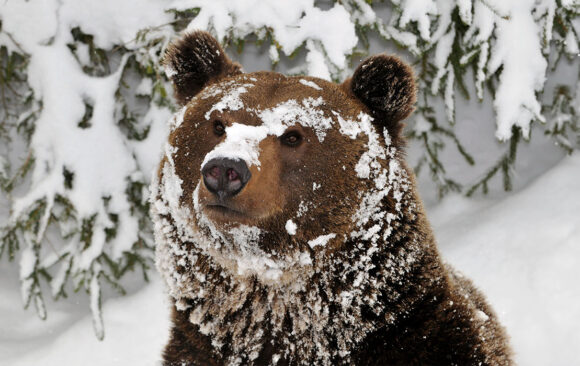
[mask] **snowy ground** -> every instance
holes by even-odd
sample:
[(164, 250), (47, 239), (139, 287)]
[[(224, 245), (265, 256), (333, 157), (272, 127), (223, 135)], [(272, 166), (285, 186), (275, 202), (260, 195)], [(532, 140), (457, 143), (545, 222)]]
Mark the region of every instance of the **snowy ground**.
[[(580, 365), (577, 347), (580, 343), (580, 293), (577, 281), (580, 276), (580, 159), (580, 152), (566, 158), (520, 191), (501, 199), (476, 200), (457, 196), (448, 197), (428, 211), (445, 258), (471, 278), (484, 290), (508, 330), (520, 365)], [(21, 307), (16, 265), (7, 265), (5, 258), (0, 266), (0, 365), (12, 366), (119, 365), (156, 365), (168, 331), (168, 306), (160, 280), (155, 276), (150, 284), (125, 297), (107, 299), (104, 304), (106, 333), (104, 341), (98, 342), (94, 336), (88, 307), (77, 302), (87, 300), (71, 298), (50, 304), (48, 321), (39, 321), (33, 310), (24, 311)]]

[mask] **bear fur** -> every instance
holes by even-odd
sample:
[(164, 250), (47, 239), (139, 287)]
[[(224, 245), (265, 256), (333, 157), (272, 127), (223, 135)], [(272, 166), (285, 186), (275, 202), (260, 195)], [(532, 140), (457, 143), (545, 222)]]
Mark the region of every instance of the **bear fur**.
[(166, 365), (512, 365), (508, 340), (492, 309), (471, 282), (443, 263), (417, 191), (412, 171), (405, 164), (401, 121), (412, 113), (416, 92), (412, 69), (394, 56), (379, 55), (366, 59), (346, 82), (338, 84), (311, 77), (289, 77), (273, 72), (243, 73), (241, 67), (229, 59), (212, 35), (200, 31), (187, 34), (169, 47), (165, 61), (166, 70), (174, 85), (176, 98), (182, 106), (171, 121), (171, 131), (159, 169), (151, 187), (152, 216), (155, 225), (157, 267), (167, 283), (173, 306), (171, 335), (162, 357)]

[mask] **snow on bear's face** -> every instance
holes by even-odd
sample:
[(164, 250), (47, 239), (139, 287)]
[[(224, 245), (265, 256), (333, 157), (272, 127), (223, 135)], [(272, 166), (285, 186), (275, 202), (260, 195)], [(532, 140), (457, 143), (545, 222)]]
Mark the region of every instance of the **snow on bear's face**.
[[(397, 147), (389, 131), (398, 139), (398, 128), (388, 128), (383, 119), (398, 122), (401, 113), (372, 113), (390, 107), (384, 103), (402, 102), (406, 108), (415, 95), (403, 100), (374, 100), (374, 94), (385, 90), (375, 90), (373, 72), (376, 67), (372, 61), (351, 79), (340, 85), (309, 77), (289, 77), (273, 72), (243, 74), (213, 45), (197, 48), (207, 53), (196, 69), (208, 70), (209, 75), (198, 75), (191, 80), (192, 57), (196, 57), (195, 47), (184, 42), (174, 48), (167, 68), (175, 84), (177, 97), (184, 105), (171, 121), (171, 132), (153, 189), (152, 201), (158, 242), (172, 241), (171, 255), (183, 256), (184, 266), (198, 254), (207, 255), (235, 275), (257, 275), (263, 282), (280, 281), (285, 274), (311, 268), (326, 254), (341, 249), (344, 242), (353, 239), (376, 241), (386, 239), (390, 231), (384, 226), (397, 216), (409, 181), (397, 158)], [(224, 76), (223, 70), (231, 70)]]

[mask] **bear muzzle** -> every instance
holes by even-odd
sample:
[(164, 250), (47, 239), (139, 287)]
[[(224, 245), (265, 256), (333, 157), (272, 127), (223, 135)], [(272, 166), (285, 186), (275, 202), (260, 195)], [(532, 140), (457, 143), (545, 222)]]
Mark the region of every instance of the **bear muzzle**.
[(243, 160), (236, 160), (228, 158), (214, 158), (209, 161), (203, 166), (201, 170), (205, 186), (217, 199), (218, 204), (223, 203), (240, 192), (251, 178), (251, 174), (246, 164)]

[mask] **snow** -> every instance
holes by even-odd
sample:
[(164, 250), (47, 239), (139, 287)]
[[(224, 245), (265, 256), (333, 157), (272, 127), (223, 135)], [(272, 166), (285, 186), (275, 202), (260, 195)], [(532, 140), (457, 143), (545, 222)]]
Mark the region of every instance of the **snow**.
[(312, 240), (308, 241), (308, 245), (312, 248), (314, 248), (318, 246), (324, 246), (332, 239), (336, 237), (336, 234), (333, 233), (325, 235), (322, 235)]
[(303, 79), (300, 79), (299, 82), (304, 85), (308, 86), (317, 90), (322, 90), (322, 88), (315, 83), (315, 82)]
[(258, 112), (259, 117), (272, 133), (278, 136), (282, 135), (286, 128), (298, 123), (305, 127), (311, 127), (315, 132), (319, 141), (323, 142), (328, 129), (332, 127), (332, 119), (325, 116), (323, 111), (318, 107), (325, 104), (322, 97), (314, 98), (310, 96), (299, 101), (290, 99), (275, 106), (275, 107)]
[[(83, 32), (95, 35), (94, 42), (98, 47), (106, 49), (132, 40), (137, 32), (145, 27), (170, 21), (171, 17), (164, 12), (165, 4), (156, 0), (128, 0), (121, 2), (113, 0), (105, 0), (97, 2), (89, 0), (66, 0), (58, 1), (54, 0), (42, 1), (37, 0), (24, 2), (3, 2), (2, 7), (2, 28), (10, 33), (25, 50), (32, 50), (36, 47), (49, 44), (52, 38), (72, 37), (64, 33), (76, 26), (81, 26)], [(135, 11), (135, 7), (139, 9), (138, 17)]]
[[(62, 1), (2, 2), (0, 8), (3, 32), (8, 32), (30, 57), (27, 78), (36, 98), (43, 103), (30, 143), (30, 149), (35, 159), (28, 191), (20, 192), (12, 198), (10, 224), (26, 218), (39, 201), (46, 202), (42, 219), (34, 241), (40, 249), (27, 253), (42, 257), (76, 255), (71, 269), (69, 260), (57, 265), (55, 269), (60, 275), (54, 278), (53, 291), (59, 289), (68, 269), (79, 282), (86, 275), (83, 287), (97, 289), (92, 280), (96, 274), (92, 265), (104, 251), (112, 261), (120, 261), (139, 239), (139, 217), (135, 215), (126, 193), (129, 182), (145, 182), (143, 171), (148, 176), (153, 168), (153, 161), (158, 158), (165, 129), (156, 125), (163, 122), (152, 120), (164, 114), (158, 111), (150, 111), (146, 117), (156, 135), (142, 142), (128, 141), (117, 125), (116, 95), (128, 57), (124, 56), (112, 63), (112, 72), (99, 77), (86, 74), (68, 46), (74, 42), (71, 28), (78, 27), (92, 35), (95, 46), (107, 49), (120, 44), (129, 44), (141, 28), (169, 21), (172, 17), (164, 12), (164, 5), (157, 0), (137, 1)], [(57, 197), (65, 199), (74, 206), (74, 219), (61, 225), (61, 237), (47, 248), (45, 239), (49, 218), (53, 214)], [(89, 247), (80, 241), (79, 234), (65, 239), (70, 232), (79, 232), (83, 219), (94, 223)], [(43, 308), (37, 285), (27, 280), (23, 282), (23, 290), (35, 293), (34, 300), (38, 307)], [(93, 107), (89, 127), (81, 128), (78, 124), (84, 115), (87, 103)], [(63, 174), (65, 170), (73, 174), (71, 187), (65, 187)], [(111, 240), (106, 239), (105, 229), (115, 229), (116, 235)], [(79, 47), (79, 58), (82, 62), (87, 56), (87, 48)], [(24, 268), (29, 270), (30, 259), (25, 255)], [(136, 16), (135, 8), (141, 9)]]
[(275, 45), (271, 45), (269, 49), (269, 56), (272, 63), (278, 63), (280, 58), (279, 52), (276, 46)]
[(488, 58), (489, 47), (488, 43), (482, 44), (478, 61), (476, 75), (476, 80), (475, 84), (477, 96), (479, 100), (483, 100), (483, 84), (485, 81), (485, 75), (484, 68)]
[(242, 109), (245, 106), (239, 96), (247, 92), (247, 88), (253, 87), (253, 84), (246, 84), (242, 85), (235, 85), (226, 92), (220, 101), (214, 104), (210, 110), (206, 113), (205, 118), (209, 119), (213, 111), (218, 111), (220, 112), (227, 109), (227, 110), (234, 111)]
[(102, 315), (101, 308), (101, 291), (98, 277), (100, 274), (98, 269), (94, 273), (90, 281), (90, 308), (93, 315), (93, 324), (97, 338), (101, 341), (104, 337), (104, 328)]
[(464, 22), (466, 24), (471, 24), (472, 18), (472, 10), (473, 4), (471, 0), (457, 0), (457, 5), (459, 10), (459, 14), (461, 18)]
[(135, 90), (135, 94), (138, 95), (143, 95), (145, 96), (150, 95), (153, 87), (153, 83), (151, 79), (147, 78), (144, 78), (140, 83)]
[(157, 275), (153, 274), (151, 283), (136, 292), (120, 298), (109, 298), (103, 302), (106, 330), (105, 338), (101, 342), (96, 338), (93, 329), (92, 317), (87, 306), (78, 302), (83, 300), (77, 295), (58, 302), (49, 304), (50, 310), (46, 321), (42, 321), (31, 311), (23, 311), (18, 296), (18, 284), (14, 277), (15, 268), (2, 263), (0, 267), (0, 336), (0, 364), (8, 366), (27, 366), (41, 364), (45, 366), (80, 365), (128, 365), (159, 366), (162, 348), (169, 335), (169, 307), (163, 286)]
[[(414, 54), (419, 55), (416, 36), (408, 34), (403, 30), (412, 30), (410, 23), (415, 24), (419, 32), (419, 36), (427, 44), (426, 49), (434, 47), (433, 62), (436, 72), (431, 85), (424, 86), (434, 94), (440, 91), (441, 80), (447, 75), (446, 86), (443, 93), (448, 121), (453, 123), (455, 110), (454, 72), (449, 60), (451, 49), (456, 39), (455, 29), (451, 22), (451, 14), (456, 5), (462, 20), (469, 28), (464, 36), (458, 42), (459, 46), (465, 48), (465, 53), (479, 52), (479, 56), (475, 78), (476, 92), (479, 99), (483, 99), (483, 82), (496, 76), (500, 79), (494, 96), (494, 106), (496, 113), (496, 136), (501, 142), (511, 138), (513, 127), (519, 127), (524, 137), (529, 139), (531, 123), (535, 121), (546, 122), (541, 112), (541, 98), (537, 95), (543, 91), (546, 79), (547, 63), (544, 54), (550, 53), (556, 2), (549, 0), (544, 1), (526, 0), (493, 0), (472, 2), (465, 0), (450, 1), (444, 0), (399, 0), (394, 2), (401, 11), (392, 21), (398, 21), (399, 30), (392, 27), (385, 28), (386, 35), (405, 45)], [(566, 52), (570, 55), (577, 55), (578, 42), (573, 31), (568, 31), (563, 41)], [(437, 28), (431, 33), (431, 22), (436, 19)]]
[(32, 274), (37, 263), (37, 258), (35, 254), (32, 246), (31, 245), (22, 250), (20, 261), (20, 279), (23, 280), (28, 279), (31, 274)]
[[(580, 154), (576, 153), (564, 160), (524, 189), (505, 198), (479, 201), (458, 196), (450, 196), (428, 210), (444, 258), (472, 279), (485, 293), (511, 337), (518, 364), (531, 366), (556, 365), (566, 366), (580, 363), (575, 347), (580, 341), (580, 324), (574, 320), (580, 318), (580, 294), (577, 290), (576, 279), (580, 277), (577, 261), (580, 256), (580, 234), (578, 214), (580, 210), (580, 191), (576, 188), (580, 175)], [(75, 306), (76, 298), (64, 299), (51, 305), (48, 319), (43, 322), (31, 311), (22, 311), (17, 282), (18, 268), (4, 263), (0, 267), (0, 358), (0, 364), (11, 366), (26, 366), (35, 364), (42, 359), (45, 366), (82, 364), (88, 366), (131, 364), (156, 366), (163, 346), (168, 336), (169, 314), (163, 286), (155, 273), (151, 283), (134, 293), (124, 297), (103, 299), (106, 333), (104, 341), (98, 341), (93, 334), (91, 316), (85, 306)], [(344, 293), (343, 300), (348, 301), (350, 294)], [(483, 321), (487, 314), (479, 314)]]
[(205, 156), (204, 160), (200, 167), (204, 167), (206, 163), (215, 158), (229, 158), (235, 160), (241, 160), (245, 161), (248, 167), (255, 166), (259, 167), (261, 164), (259, 158), (259, 142), (268, 136), (269, 129), (265, 126), (249, 126), (238, 123), (234, 123), (226, 128), (226, 138)]
[(285, 225), (285, 228), (289, 235), (295, 235), (297, 230), (297, 226), (292, 220), (288, 220)]
[(400, 20), (399, 26), (404, 29), (409, 22), (413, 21), (417, 22), (420, 35), (423, 39), (428, 40), (430, 39), (430, 15), (434, 15), (437, 14), (437, 6), (434, 0), (404, 0), (400, 2), (403, 10)]
[(202, 11), (189, 23), (188, 30), (205, 29), (212, 29), (219, 40), (223, 40), (230, 37), (241, 37), (259, 30), (268, 30), (279, 46), (275, 53), (272, 49), (270, 55), (272, 60), (277, 60), (277, 51), (289, 56), (307, 40), (307, 63), (311, 66), (308, 70), (309, 75), (330, 79), (338, 76), (335, 69), (344, 69), (347, 65), (347, 54), (351, 53), (358, 43), (354, 24), (347, 10), (340, 4), (335, 4), (331, 9), (323, 10), (314, 6), (314, 0), (303, 0), (288, 2), (279, 1), (267, 2), (256, 0), (233, 1), (225, 0), (175, 0), (169, 7), (181, 10), (200, 7)]
[(453, 30), (441, 37), (436, 47), (434, 63), (438, 70), (437, 74), (435, 77), (431, 86), (431, 91), (433, 94), (437, 94), (439, 90), (440, 86), (440, 81), (445, 75), (448, 71), (447, 64), (450, 64), (449, 55), (451, 54), (453, 42), (455, 37), (455, 31)]
[(418, 37), (414, 34), (410, 32), (402, 31), (392, 26), (388, 26), (385, 30), (383, 36), (386, 38), (391, 38), (405, 47), (408, 48), (411, 53), (419, 56), (420, 52), (417, 45), (418, 41)]
[(580, 274), (578, 265), (580, 232), (580, 192), (577, 188), (577, 183), (580, 178), (580, 154), (576, 152), (521, 191), (505, 199), (478, 202), (461, 197), (450, 197), (427, 213), (436, 231), (440, 248), (449, 262), (473, 280), (486, 295), (510, 335), (518, 363), (522, 365), (571, 365), (580, 363), (580, 357), (573, 345), (580, 344), (580, 323), (574, 320), (580, 319), (580, 296), (576, 281)]
[(477, 320), (480, 321), (484, 322), (488, 320), (489, 318), (489, 316), (484, 312), (480, 310), (477, 310), (475, 315)]
[(452, 65), (447, 65), (447, 77), (444, 94), (444, 100), (446, 108), (447, 121), (451, 124), (455, 123), (455, 101), (454, 90), (455, 76), (454, 71)]
[(341, 126), (341, 130), (346, 132), (349, 137), (354, 138), (358, 135), (359, 131), (365, 133), (368, 137), (367, 149), (365, 150), (355, 168), (358, 178), (369, 178), (372, 172), (381, 168), (376, 159), (386, 158), (387, 153), (379, 141), (379, 136), (371, 123), (373, 118), (361, 112), (358, 117), (357, 121), (342, 121)]
[(428, 133), (432, 128), (432, 124), (428, 122), (426, 118), (421, 114), (417, 114), (415, 117), (415, 123), (413, 129), (414, 133), (418, 135), (420, 135), (424, 133)]
[(328, 80), (332, 79), (323, 53), (323, 52), (317, 44), (311, 40), (306, 41), (306, 48), (308, 52), (305, 59), (308, 73), (312, 76)]
[[(541, 91), (544, 85), (547, 63), (543, 56), (538, 26), (531, 15), (532, 6), (536, 3), (532, 0), (519, 0), (511, 2), (512, 7), (509, 20), (498, 18), (496, 26), (497, 41), (493, 48), (488, 66), (488, 73), (492, 74), (501, 66), (503, 66), (499, 84), (495, 96), (494, 104), (497, 114), (497, 128), (496, 135), (499, 140), (505, 141), (512, 136), (512, 127), (517, 126), (521, 128), (524, 137), (529, 138), (531, 121), (536, 120), (544, 121), (541, 111), (541, 106), (535, 93)], [(527, 37), (521, 37), (522, 32)]]
[(572, 55), (578, 55), (580, 52), (577, 39), (573, 32), (568, 32), (564, 41), (566, 49), (566, 52)]

